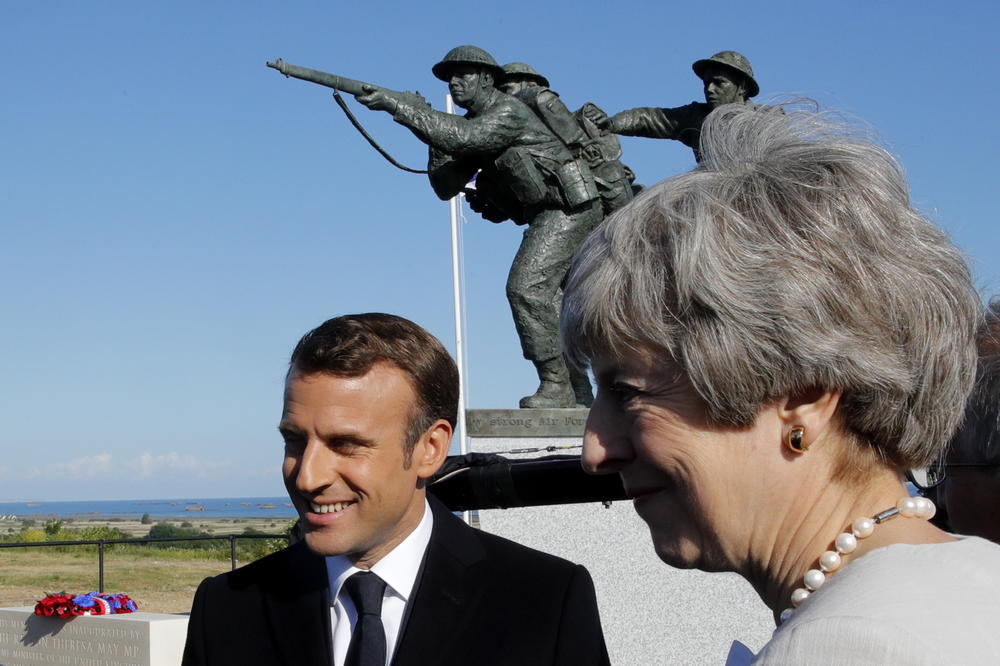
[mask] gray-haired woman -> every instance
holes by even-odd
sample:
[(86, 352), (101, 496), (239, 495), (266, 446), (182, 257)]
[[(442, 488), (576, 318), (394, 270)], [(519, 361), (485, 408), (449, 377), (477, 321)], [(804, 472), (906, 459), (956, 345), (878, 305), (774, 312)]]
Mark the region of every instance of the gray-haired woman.
[(977, 538), (957, 539), (927, 522), (935, 509), (928, 499), (908, 497), (903, 473), (935, 460), (959, 422), (976, 367), (975, 333), (981, 307), (965, 262), (944, 234), (912, 209), (901, 169), (887, 152), (816, 114), (721, 107), (708, 118), (702, 132), (703, 161), (697, 169), (653, 186), (595, 230), (577, 255), (564, 295), (562, 331), (567, 352), (580, 364), (591, 364), (599, 389), (584, 436), (584, 466), (594, 473), (619, 473), (662, 561), (677, 567), (737, 572), (751, 582), (780, 624), (755, 663), (1000, 663), (1000, 546)]

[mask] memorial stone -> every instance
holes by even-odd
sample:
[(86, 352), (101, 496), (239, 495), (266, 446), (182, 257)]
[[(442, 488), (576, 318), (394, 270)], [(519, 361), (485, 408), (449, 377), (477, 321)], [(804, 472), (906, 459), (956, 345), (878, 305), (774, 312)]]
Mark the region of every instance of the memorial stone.
[(0, 608), (0, 663), (4, 666), (63, 665), (72, 666), (176, 666), (181, 663), (188, 622), (188, 616), (141, 612), (124, 614), (93, 616), (80, 616), (69, 619), (36, 616), (32, 607)]

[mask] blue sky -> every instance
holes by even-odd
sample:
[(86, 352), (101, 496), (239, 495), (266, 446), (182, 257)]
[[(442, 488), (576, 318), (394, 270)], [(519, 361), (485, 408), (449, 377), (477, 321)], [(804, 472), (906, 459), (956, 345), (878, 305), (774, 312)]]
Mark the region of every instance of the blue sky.
[[(1000, 144), (996, 35), (1000, 14), (995, 2), (685, 3), (508, 2), (502, 3), (243, 2), (5, 2), (0, 30), (4, 96), (0, 109), (0, 378), (0, 500), (280, 495), (281, 442), (276, 433), (286, 356), (300, 335), (333, 314), (385, 310), (412, 318), (454, 348), (448, 206), (435, 198), (425, 178), (395, 170), (364, 143), (323, 88), (282, 77), (263, 63), (277, 58), (403, 90), (416, 89), (442, 109), (445, 89), (429, 70), (454, 45), (473, 42), (502, 61), (525, 60), (547, 75), (571, 109), (591, 100), (610, 112), (643, 105), (677, 106), (702, 97), (690, 63), (726, 48), (749, 56), (765, 99), (801, 94), (870, 122), (907, 170), (915, 204), (949, 233), (968, 256), (983, 294), (1000, 293), (1000, 235), (996, 231), (996, 157)], [(522, 231), (510, 223), (494, 226), (469, 211), (463, 226), (470, 407), (511, 407), (535, 386), (533, 368), (522, 359), (504, 295), (504, 281)], [(677, 142), (624, 138), (624, 159), (647, 185), (694, 165), (691, 151)], [(426, 149), (406, 130), (348, 100), (369, 130), (402, 162), (422, 168)]]

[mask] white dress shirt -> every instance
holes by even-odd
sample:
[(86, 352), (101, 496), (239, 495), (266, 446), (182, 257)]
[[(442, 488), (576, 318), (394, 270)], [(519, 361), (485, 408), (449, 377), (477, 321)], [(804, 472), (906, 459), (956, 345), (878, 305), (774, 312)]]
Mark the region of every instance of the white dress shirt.
[[(433, 516), (429, 505), (425, 499), (423, 516), (417, 527), (399, 544), (372, 567), (371, 571), (387, 583), (383, 599), (381, 615), (386, 637), (386, 664), (391, 663), (406, 606), (409, 599), (432, 532)], [(330, 591), (333, 658), (333, 666), (344, 666), (353, 630), (357, 620), (357, 610), (348, 593), (342, 589), (343, 583), (352, 575), (362, 570), (354, 567), (346, 556), (325, 557)]]

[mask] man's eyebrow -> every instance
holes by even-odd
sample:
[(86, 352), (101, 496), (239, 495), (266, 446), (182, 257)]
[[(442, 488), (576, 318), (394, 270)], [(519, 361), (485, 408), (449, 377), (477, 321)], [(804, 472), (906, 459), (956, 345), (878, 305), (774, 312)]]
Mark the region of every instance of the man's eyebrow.
[(337, 442), (350, 444), (368, 448), (375, 445), (375, 440), (353, 433), (340, 433), (323, 438), (329, 443), (335, 443)]

